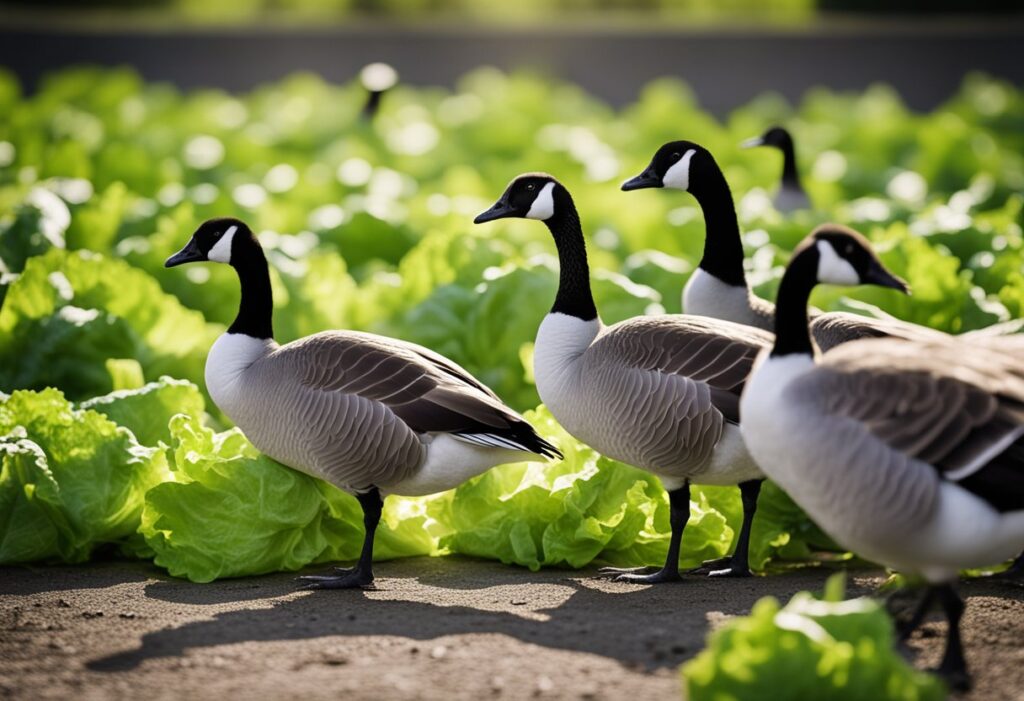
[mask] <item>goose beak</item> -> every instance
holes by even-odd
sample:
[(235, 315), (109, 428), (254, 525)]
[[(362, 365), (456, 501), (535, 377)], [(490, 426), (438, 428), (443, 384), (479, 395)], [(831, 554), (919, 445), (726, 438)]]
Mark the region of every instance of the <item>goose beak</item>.
[(165, 267), (169, 268), (188, 263), (206, 260), (206, 256), (201, 251), (193, 238), (179, 251), (168, 258), (165, 262)]
[(763, 136), (758, 136), (747, 139), (739, 144), (740, 148), (747, 149), (762, 146), (765, 144)]
[(629, 191), (641, 189), (656, 188), (660, 188), (664, 186), (661, 178), (649, 167), (640, 174), (622, 183), (621, 188), (622, 191)]
[(503, 218), (517, 216), (513, 207), (503, 200), (498, 200), (491, 208), (480, 214), (473, 220), (475, 224), (479, 224)]
[(879, 263), (875, 263), (868, 270), (863, 277), (863, 283), (870, 284), (895, 289), (905, 294), (910, 294), (910, 287), (906, 282), (891, 273), (887, 270)]

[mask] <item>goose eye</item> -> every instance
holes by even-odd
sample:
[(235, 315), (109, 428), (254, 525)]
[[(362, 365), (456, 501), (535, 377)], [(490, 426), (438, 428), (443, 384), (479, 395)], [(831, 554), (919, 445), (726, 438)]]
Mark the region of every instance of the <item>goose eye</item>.
[(533, 191), (537, 188), (536, 187), (534, 183), (530, 183), (526, 185), (526, 189), (529, 191)]
[(848, 243), (845, 245), (844, 252), (847, 256), (848, 255), (852, 254), (854, 248), (852, 243)]
[(677, 161), (681, 158), (681, 154), (678, 152), (673, 152), (670, 157), (672, 161)]

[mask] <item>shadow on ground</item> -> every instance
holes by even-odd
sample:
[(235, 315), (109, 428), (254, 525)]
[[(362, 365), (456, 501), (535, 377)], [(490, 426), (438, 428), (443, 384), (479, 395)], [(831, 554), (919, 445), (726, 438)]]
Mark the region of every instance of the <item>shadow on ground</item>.
[(711, 624), (727, 616), (746, 613), (760, 596), (773, 595), (785, 600), (797, 590), (820, 588), (827, 572), (803, 571), (775, 577), (725, 581), (693, 576), (678, 584), (643, 587), (611, 583), (580, 572), (532, 572), (481, 562), (438, 559), (419, 559), (379, 565), (378, 590), (296, 592), (293, 578), (279, 575), (211, 587), (172, 580), (148, 583), (145, 596), (175, 603), (209, 605), (232, 601), (249, 603), (247, 607), (216, 614), (213, 618), (147, 633), (142, 637), (141, 646), (89, 661), (88, 669), (107, 672), (130, 670), (150, 659), (183, 655), (186, 650), (251, 641), (284, 641), (336, 636), (400, 636), (422, 641), (469, 633), (496, 633), (537, 645), (605, 656), (628, 666), (646, 669), (674, 667), (699, 649)]

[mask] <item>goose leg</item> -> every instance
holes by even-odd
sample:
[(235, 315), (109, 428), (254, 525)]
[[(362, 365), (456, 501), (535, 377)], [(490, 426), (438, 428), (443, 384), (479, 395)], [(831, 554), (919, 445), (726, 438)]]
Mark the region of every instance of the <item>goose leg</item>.
[(306, 575), (298, 578), (309, 582), (302, 589), (331, 589), (364, 588), (370, 586), (374, 580), (372, 565), (374, 535), (381, 516), (383, 499), (376, 487), (367, 492), (355, 495), (362, 507), (365, 532), (363, 545), (360, 557), (356, 567), (349, 569), (334, 568), (338, 575)]
[(758, 498), (764, 479), (748, 480), (739, 484), (743, 509), (743, 519), (741, 529), (734, 552), (732, 556), (704, 562), (701, 566), (689, 571), (690, 574), (706, 574), (713, 577), (747, 577), (752, 576), (748, 562), (749, 543), (753, 518), (756, 511)]
[(951, 584), (945, 584), (934, 587), (937, 596), (946, 614), (948, 621), (948, 628), (945, 651), (939, 667), (935, 670), (946, 682), (951, 689), (958, 691), (967, 691), (971, 686), (971, 680), (967, 668), (963, 652), (960, 634), (960, 622), (965, 607), (964, 603)]
[(613, 577), (613, 581), (618, 581), (642, 584), (649, 584), (681, 581), (678, 565), (679, 552), (682, 535), (689, 517), (690, 507), (690, 488), (689, 483), (685, 483), (683, 487), (669, 492), (671, 533), (669, 549), (664, 567), (650, 574), (626, 572)]
[(900, 642), (905, 642), (920, 625), (929, 612), (936, 598), (937, 590), (932, 587), (928, 587), (909, 619), (903, 621), (897, 620), (896, 625), (896, 629), (898, 636)]

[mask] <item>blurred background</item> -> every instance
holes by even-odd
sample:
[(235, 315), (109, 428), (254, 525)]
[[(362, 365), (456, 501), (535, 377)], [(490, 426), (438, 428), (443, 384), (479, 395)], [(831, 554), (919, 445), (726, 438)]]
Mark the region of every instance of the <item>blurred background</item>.
[(980, 70), (1018, 82), (1024, 80), (1024, 1), (1016, 0), (457, 0), (2, 0), (0, 8), (0, 63), (12, 69), (30, 89), (49, 71), (68, 64), (133, 65), (147, 79), (169, 81), (180, 87), (217, 87), (237, 91), (305, 69), (334, 81), (348, 80), (369, 60), (389, 62), (412, 85), (449, 85), (482, 63), (506, 70), (525, 67), (571, 81), (616, 106), (635, 99), (643, 84), (667, 74), (686, 79), (705, 108), (720, 116), (762, 91), (773, 90), (794, 101), (815, 84), (838, 89), (861, 89), (880, 79), (893, 85), (911, 107), (928, 110), (952, 94), (969, 71)]

